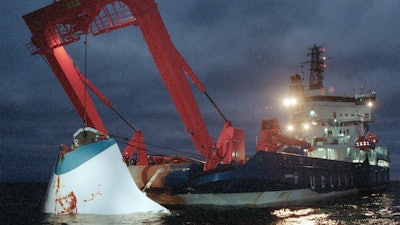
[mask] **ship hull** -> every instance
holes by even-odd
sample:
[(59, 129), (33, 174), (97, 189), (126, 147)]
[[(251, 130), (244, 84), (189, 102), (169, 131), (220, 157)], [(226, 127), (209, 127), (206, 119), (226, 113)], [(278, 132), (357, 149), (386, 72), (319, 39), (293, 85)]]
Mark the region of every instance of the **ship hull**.
[(212, 170), (203, 172), (201, 166), (191, 164), (175, 166), (170, 165), (168, 174), (160, 179), (164, 182), (166, 192), (162, 192), (160, 186), (153, 192), (147, 195), (157, 202), (164, 204), (205, 205), (236, 206), (272, 207), (295, 206), (308, 205), (313, 203), (354, 194), (360, 191), (375, 188), (384, 189), (389, 181), (388, 171), (383, 171), (383, 179), (378, 182), (365, 182), (365, 178), (373, 175), (367, 175), (364, 171), (376, 171), (374, 167), (369, 165), (315, 158), (291, 154), (286, 154), (271, 152), (259, 152), (246, 163), (238, 165), (231, 164), (227, 165), (221, 165)]

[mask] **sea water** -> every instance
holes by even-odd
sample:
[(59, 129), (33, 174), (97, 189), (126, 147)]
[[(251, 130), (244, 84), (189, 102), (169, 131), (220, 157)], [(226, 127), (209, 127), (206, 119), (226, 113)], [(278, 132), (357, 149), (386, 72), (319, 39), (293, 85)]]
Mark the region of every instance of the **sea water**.
[(0, 225), (19, 224), (58, 224), (62, 225), (71, 224), (94, 224), (98, 225), (105, 224), (171, 224), (175, 225), (216, 224), (262, 224), (285, 225), (289, 224), (298, 225), (325, 224), (329, 225), (348, 224), (400, 224), (400, 182), (392, 182), (389, 188), (384, 192), (376, 194), (360, 195), (355, 195), (333, 201), (320, 203), (312, 206), (291, 208), (237, 208), (206, 206), (208, 207), (179, 206), (169, 207), (171, 215), (141, 213), (126, 215), (113, 215), (109, 216), (99, 215), (50, 215), (42, 213), (43, 202), (47, 184), (43, 183), (1, 183)]

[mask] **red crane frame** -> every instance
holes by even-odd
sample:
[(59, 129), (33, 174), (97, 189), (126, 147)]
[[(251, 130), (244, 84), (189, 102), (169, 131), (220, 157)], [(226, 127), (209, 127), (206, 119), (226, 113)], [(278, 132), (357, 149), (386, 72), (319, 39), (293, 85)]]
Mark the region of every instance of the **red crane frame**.
[[(87, 125), (95, 128), (102, 132), (108, 133), (81, 78), (83, 74), (74, 66), (73, 61), (62, 46), (78, 41), (81, 35), (90, 33), (96, 35), (131, 25), (138, 26), (158, 68), (160, 74), (174, 104), (196, 148), (206, 159), (205, 169), (211, 169), (221, 162), (228, 163), (232, 161), (243, 162), (245, 158), (244, 147), (244, 132), (240, 129), (232, 127), (230, 122), (226, 121), (217, 142), (209, 135), (186, 76), (187, 74), (201, 91), (206, 92), (204, 87), (171, 42), (170, 38), (154, 0), (59, 0), (48, 6), (23, 16), (25, 21), (32, 33), (32, 42), (30, 46), (31, 54), (40, 54), (45, 57), (76, 110), (82, 119), (86, 116)], [(102, 101), (108, 101), (105, 97)]]

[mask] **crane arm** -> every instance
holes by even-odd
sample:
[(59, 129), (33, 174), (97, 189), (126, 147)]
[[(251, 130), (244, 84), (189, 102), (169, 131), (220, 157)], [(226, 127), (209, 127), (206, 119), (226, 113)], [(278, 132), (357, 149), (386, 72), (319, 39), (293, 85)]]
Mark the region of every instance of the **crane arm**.
[[(61, 0), (41, 9), (25, 15), (24, 19), (32, 33), (31, 54), (41, 54), (45, 56), (76, 109), (83, 119), (85, 111), (89, 119), (89, 125), (105, 133), (106, 130), (84, 86), (85, 81), (81, 81), (81, 74), (75, 67), (69, 56), (65, 51), (63, 46), (78, 41), (81, 35), (90, 33), (96, 35), (109, 32), (113, 30), (132, 25), (139, 27), (151, 53), (166, 88), (177, 110), (180, 117), (196, 148), (206, 159), (205, 169), (210, 169), (220, 162), (228, 163), (232, 160), (244, 161), (244, 136), (242, 131), (232, 126), (208, 95), (204, 87), (172, 43), (154, 0)], [(195, 84), (210, 100), (224, 118), (225, 122), (217, 142), (209, 135), (188, 81), (186, 75), (188, 75)], [(108, 105), (112, 105), (106, 101)]]
[(200, 112), (186, 77), (182, 64), (182, 58), (172, 43), (158, 10), (155, 2), (151, 0), (143, 1), (127, 1), (128, 6), (132, 4), (131, 8), (136, 16), (136, 23), (139, 27), (151, 53), (166, 88), (178, 112), (180, 117), (196, 148), (204, 157), (209, 157), (212, 149), (214, 145), (214, 141), (208, 133), (202, 116)]

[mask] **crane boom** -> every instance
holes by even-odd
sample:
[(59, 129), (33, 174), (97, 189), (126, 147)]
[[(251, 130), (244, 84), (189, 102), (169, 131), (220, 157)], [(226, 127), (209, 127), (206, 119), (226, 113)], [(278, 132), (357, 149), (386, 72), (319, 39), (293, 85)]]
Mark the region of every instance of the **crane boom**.
[(201, 91), (206, 93), (204, 87), (172, 43), (154, 0), (59, 0), (48, 6), (23, 16), (25, 21), (32, 33), (32, 42), (30, 46), (31, 54), (40, 54), (45, 57), (81, 118), (87, 113), (88, 125), (106, 133), (106, 129), (97, 111), (84, 86), (84, 82), (80, 79), (81, 73), (74, 65), (72, 60), (65, 50), (63, 46), (78, 41), (81, 35), (90, 33), (96, 35), (131, 25), (138, 26), (157, 66), (164, 84), (196, 148), (206, 159), (205, 169), (211, 169), (220, 162), (227, 163), (233, 160), (244, 163), (244, 135), (242, 130), (232, 127), (230, 122), (224, 116), (225, 122), (217, 142), (210, 136), (193, 94), (186, 75), (190, 77)]
[[(172, 43), (160, 15), (154, 2), (150, 1), (147, 3), (138, 1), (133, 9), (133, 13), (137, 16), (137, 24), (139, 27), (157, 66), (165, 86), (184, 124), (187, 131), (190, 135), (198, 151), (204, 156), (208, 156), (211, 149), (214, 144), (213, 140), (208, 133), (202, 116), (197, 105), (184, 71), (182, 63), (182, 58)], [(142, 12), (147, 13), (139, 15)]]

